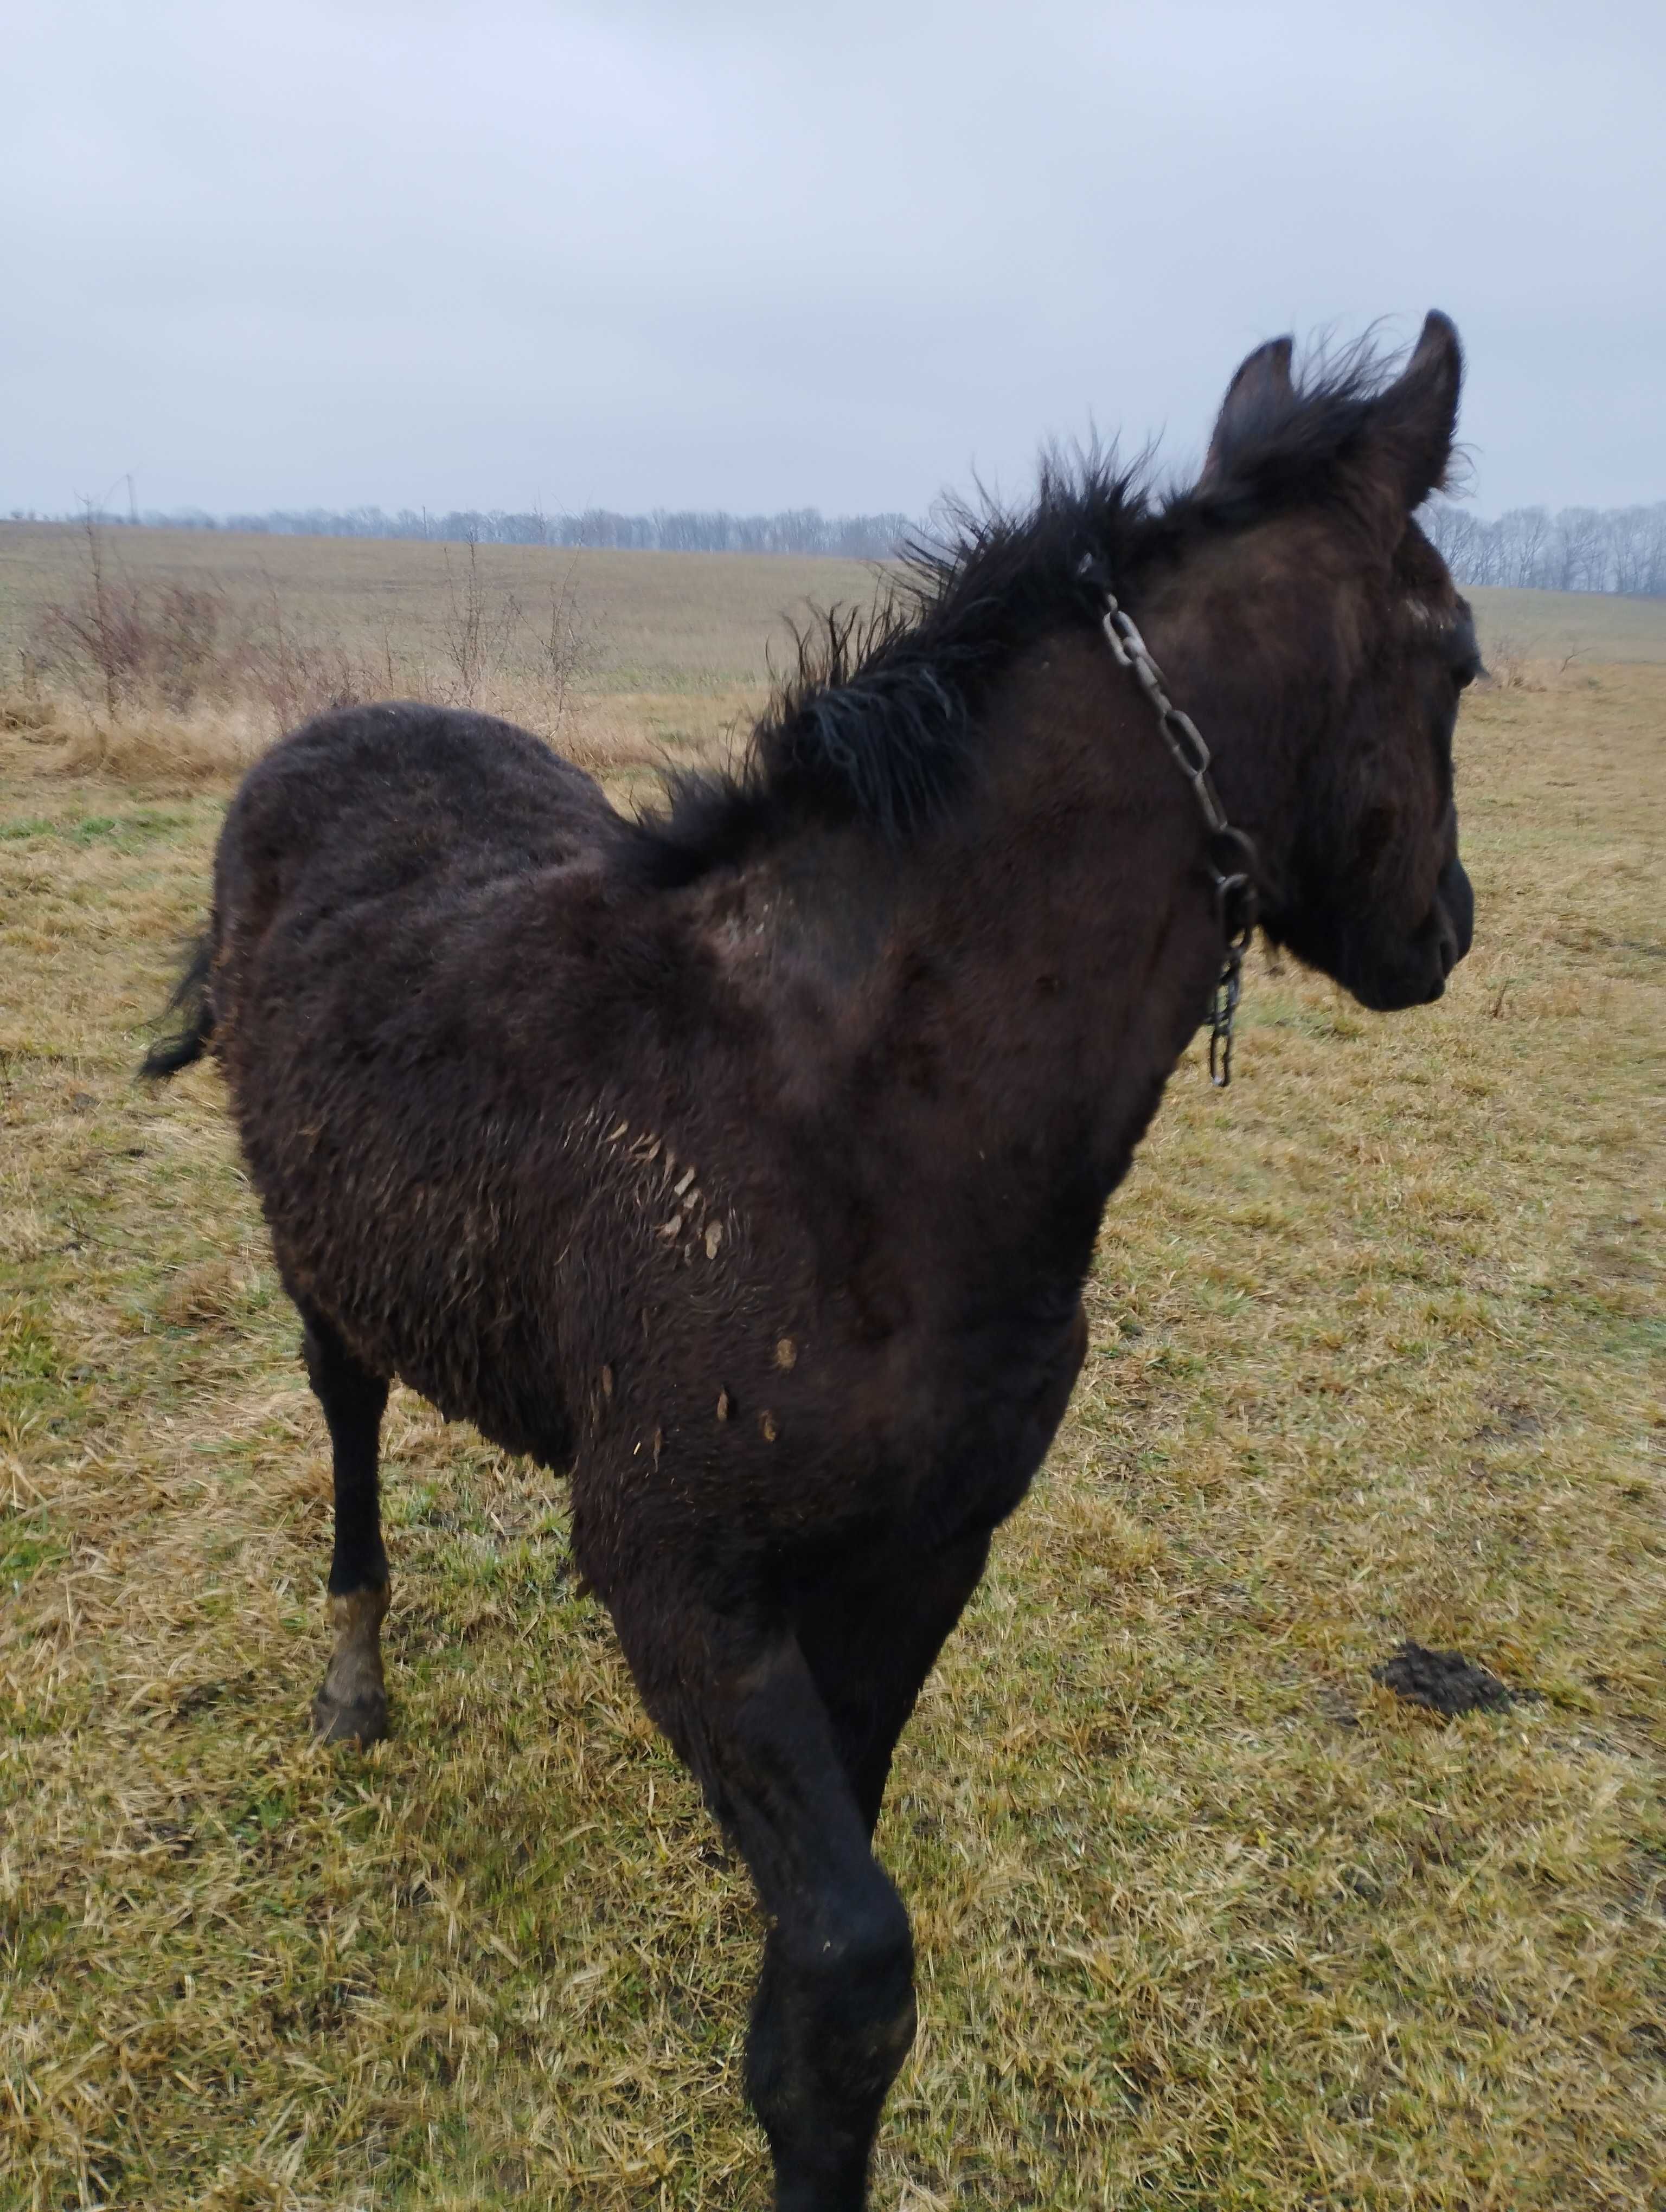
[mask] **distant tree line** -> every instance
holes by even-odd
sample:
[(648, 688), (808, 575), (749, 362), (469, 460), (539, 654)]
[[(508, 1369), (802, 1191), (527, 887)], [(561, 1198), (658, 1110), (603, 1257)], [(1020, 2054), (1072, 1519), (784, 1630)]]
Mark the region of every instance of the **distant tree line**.
[(1420, 519), (1461, 584), (1666, 598), (1666, 502), (1602, 510), (1580, 507), (1565, 508), (1554, 514), (1542, 506), (1511, 510), (1492, 521), (1444, 500), (1432, 504)]
[[(443, 514), (404, 509), (391, 514), (374, 506), (343, 511), (315, 509), (212, 516), (199, 510), (94, 514), (98, 524), (262, 534), (432, 540), (443, 543), (832, 556), (860, 559), (890, 559), (917, 526), (901, 513), (829, 517), (811, 507), (765, 515), (739, 515), (722, 511), (660, 510), (641, 516), (595, 508), (578, 514), (455, 511)], [(13, 511), (12, 520), (50, 519)]]
[[(261, 534), (431, 540), (444, 543), (823, 556), (890, 559), (919, 527), (911, 518), (895, 513), (829, 517), (811, 507), (762, 515), (739, 515), (720, 510), (666, 510), (633, 516), (600, 508), (550, 515), (540, 512), (398, 510), (364, 507), (342, 511), (319, 508), (213, 516), (198, 510), (93, 514), (96, 523)], [(1519, 507), (1490, 520), (1456, 503), (1438, 500), (1423, 512), (1426, 527), (1462, 584), (1666, 598), (1666, 501), (1620, 509)], [(13, 509), (12, 520), (87, 520), (87, 516), (49, 517)]]

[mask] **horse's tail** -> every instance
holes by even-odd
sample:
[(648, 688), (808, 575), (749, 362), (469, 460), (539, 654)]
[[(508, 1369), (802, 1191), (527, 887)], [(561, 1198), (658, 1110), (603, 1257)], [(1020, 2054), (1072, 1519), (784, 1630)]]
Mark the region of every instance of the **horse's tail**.
[(214, 1031), (215, 1019), (210, 985), (215, 934), (210, 927), (190, 945), (186, 963), (168, 1002), (167, 1015), (178, 1018), (172, 1028), (158, 1037), (143, 1060), (140, 1073), (144, 1079), (165, 1081), (203, 1057)]

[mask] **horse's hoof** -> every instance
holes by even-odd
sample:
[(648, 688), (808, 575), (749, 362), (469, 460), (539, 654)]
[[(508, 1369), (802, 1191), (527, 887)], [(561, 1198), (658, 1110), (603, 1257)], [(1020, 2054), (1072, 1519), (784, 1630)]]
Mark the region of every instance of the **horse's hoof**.
[(320, 1690), (312, 1704), (312, 1724), (316, 1739), (325, 1743), (355, 1741), (365, 1748), (383, 1738), (387, 1731), (388, 1710), (386, 1696), (379, 1692), (337, 1701), (325, 1690)]

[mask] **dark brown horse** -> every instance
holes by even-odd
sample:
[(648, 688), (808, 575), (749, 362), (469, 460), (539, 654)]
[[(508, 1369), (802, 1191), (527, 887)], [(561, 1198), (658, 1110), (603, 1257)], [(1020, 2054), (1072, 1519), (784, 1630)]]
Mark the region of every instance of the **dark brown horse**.
[(1196, 486), (1158, 502), (1097, 461), (1047, 473), (1031, 513), (965, 519), (959, 544), (923, 563), (914, 597), (859, 632), (840, 626), (770, 712), (739, 773), (683, 780), (660, 815), (623, 819), (591, 780), (519, 731), (409, 703), (330, 714), (278, 745), (246, 779), (220, 838), (210, 934), (180, 995), (185, 1025), (147, 1064), (161, 1075), (212, 1048), (222, 1064), (335, 1452), (334, 1652), (313, 1714), (324, 1735), (374, 1740), (387, 1723), (378, 1633), (390, 1590), (377, 1504), (378, 1426), (393, 1376), (503, 1445), (571, 1474), (573, 1551), (611, 1614), (641, 1694), (751, 1870), (769, 1925), (747, 2049), (747, 2087), (774, 2151), (779, 2205), (813, 2212), (860, 2206), (879, 2112), (915, 2026), (909, 1917), (869, 1847), (895, 1744), (925, 1678), (1058, 1427), (1086, 1346), (1080, 1293), (1103, 1211), (1207, 1006), (1223, 959), (1216, 842), (1103, 617), (1114, 591), (1213, 750), (1219, 798), (1252, 844), (1265, 931), (1378, 1010), (1433, 1000), (1470, 941), (1471, 894), (1457, 856), (1450, 745), (1460, 690), (1478, 665), (1468, 612), (1412, 516), (1448, 465), (1462, 368), (1456, 332), (1432, 314), (1403, 374), (1388, 381), (1361, 356), (1297, 387), (1282, 340), (1237, 371)]

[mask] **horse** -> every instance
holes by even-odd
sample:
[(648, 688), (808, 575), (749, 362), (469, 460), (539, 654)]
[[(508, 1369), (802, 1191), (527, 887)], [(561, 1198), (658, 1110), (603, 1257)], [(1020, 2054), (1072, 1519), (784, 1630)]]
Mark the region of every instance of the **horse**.
[(629, 817), (542, 741), (483, 715), (407, 702), (332, 710), (284, 738), (246, 774), (218, 839), (210, 921), (145, 1070), (161, 1079), (209, 1053), (218, 1060), (333, 1451), (335, 1522), (327, 1601), (336, 1638), (312, 1718), (321, 1738), (371, 1743), (388, 1725), (379, 1632), (391, 1590), (379, 1516), (378, 1433), (392, 1378), (570, 1480), (572, 1553), (611, 1618), (640, 1694), (751, 1874), (767, 1925), (746, 2045), (745, 2089), (769, 2144), (779, 2212), (857, 2212), (885, 2098), (916, 2029), (910, 1921), (872, 1844), (895, 1746), (926, 1678), (1061, 1421), (1089, 1341), (1081, 1295), (1104, 1211), (1200, 1024), (1228, 1046), (1237, 957), (1250, 926), (1380, 1012), (1432, 1002), (1471, 944), (1474, 898), (1457, 851), (1451, 744), (1462, 689), (1481, 668), (1470, 613), (1414, 514), (1450, 466), (1462, 365), (1454, 326), (1434, 313), (1403, 363), (1359, 349), (1293, 374), (1289, 338), (1259, 347), (1233, 376), (1196, 481), (1163, 491), (1099, 449), (1045, 462), (1029, 507), (961, 507), (877, 613), (830, 617), (727, 767), (672, 776), (660, 801)]

